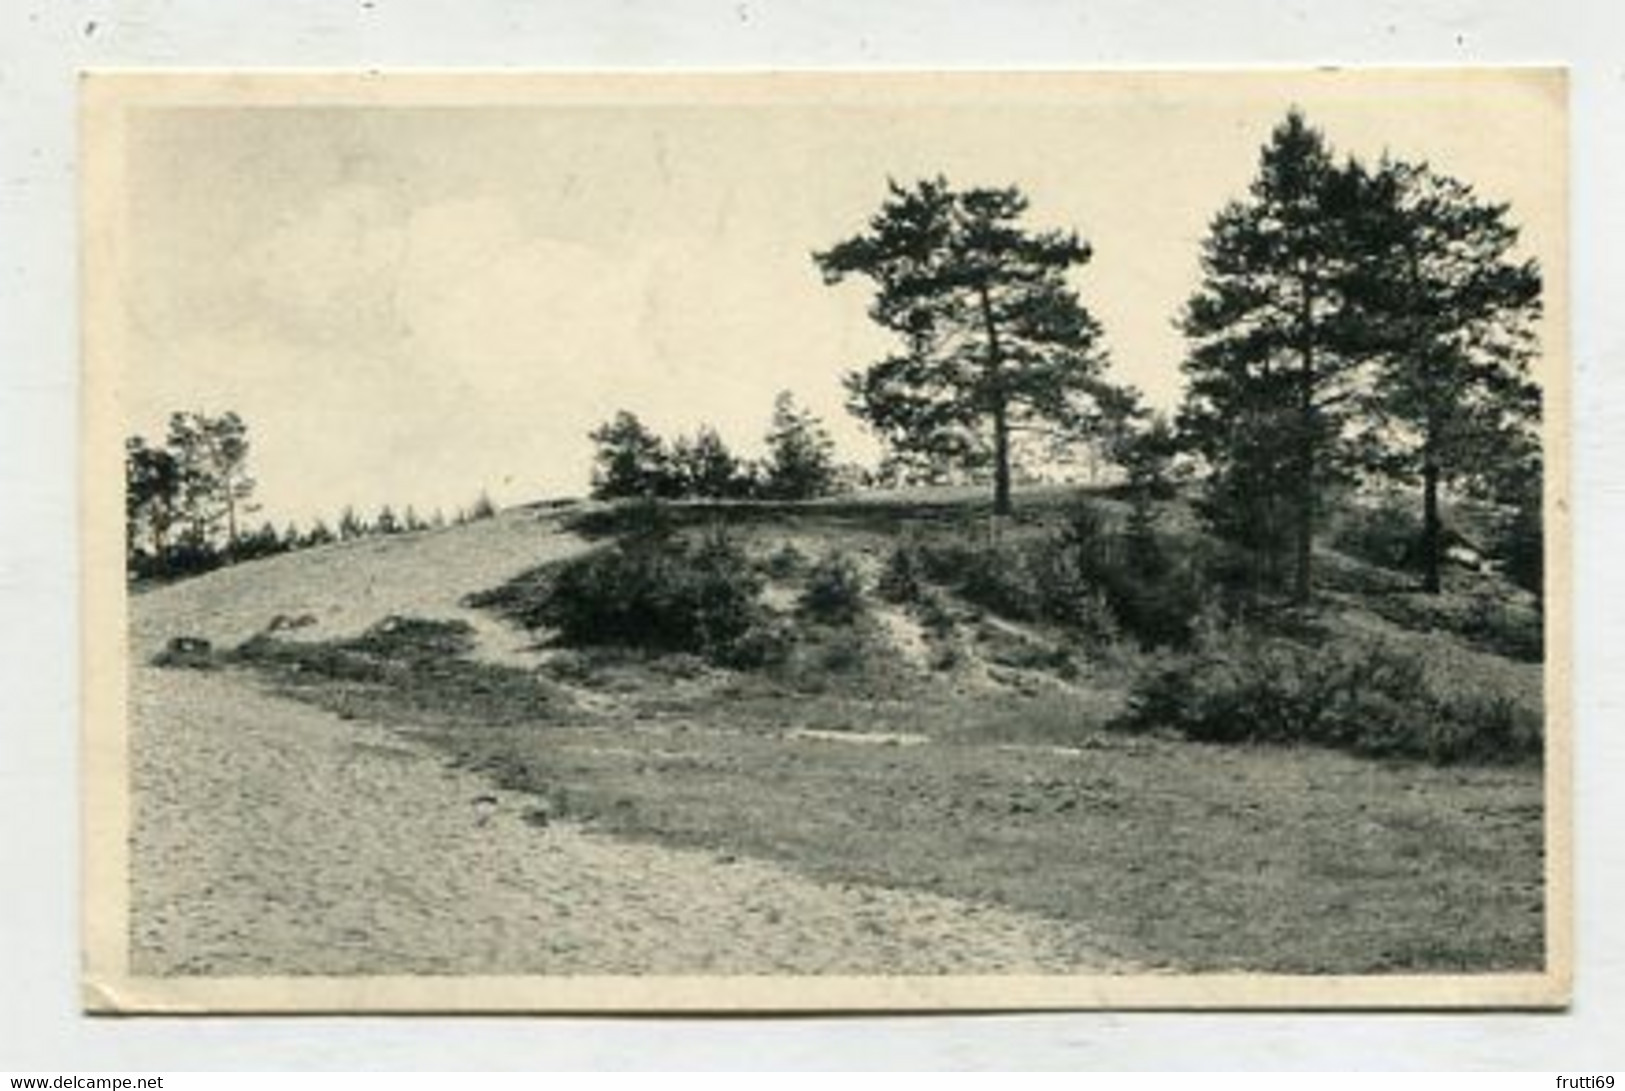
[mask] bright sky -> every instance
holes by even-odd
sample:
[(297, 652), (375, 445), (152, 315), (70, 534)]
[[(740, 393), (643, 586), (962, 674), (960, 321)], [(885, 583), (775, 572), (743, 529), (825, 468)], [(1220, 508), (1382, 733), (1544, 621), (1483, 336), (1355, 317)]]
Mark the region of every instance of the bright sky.
[(1548, 306), (1564, 286), (1565, 141), (1561, 84), (1547, 75), (1409, 73), (1073, 77), (1070, 82), (936, 78), (841, 86), (837, 94), (769, 94), (761, 78), (719, 98), (668, 91), (561, 96), (528, 93), (515, 105), (426, 106), (420, 92), (392, 105), (195, 105), (132, 110), (125, 134), (128, 417), (131, 430), (157, 437), (172, 409), (237, 410), (248, 422), (263, 514), (280, 522), (388, 503), (451, 511), (487, 488), (499, 504), (585, 492), (592, 450), (585, 433), (623, 407), (666, 435), (712, 423), (739, 452), (757, 452), (776, 390), (788, 388), (832, 426), (844, 457), (869, 460), (876, 450), (844, 408), (840, 375), (881, 355), (889, 343), (866, 319), (867, 285), (823, 286), (809, 255), (862, 229), (887, 183), (943, 173), (957, 186), (1016, 183), (1030, 196), (1032, 226), (1073, 228), (1093, 244), (1096, 258), (1073, 278), (1083, 300), (1104, 325), (1116, 380), (1137, 385), (1159, 406), (1177, 402), (1182, 342), (1172, 323), (1196, 282), (1198, 245), (1214, 212), (1246, 189), (1268, 131), (1297, 103), (1339, 152), (1423, 159), (1511, 206), (1528, 251), (1548, 270)]

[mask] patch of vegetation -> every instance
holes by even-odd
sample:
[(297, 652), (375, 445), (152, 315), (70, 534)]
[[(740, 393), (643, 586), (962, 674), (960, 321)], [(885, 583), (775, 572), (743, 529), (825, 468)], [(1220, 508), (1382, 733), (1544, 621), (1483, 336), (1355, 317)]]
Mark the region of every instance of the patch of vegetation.
[(1130, 730), (1168, 729), (1194, 740), (1221, 743), (1307, 744), (1331, 747), (1373, 757), (1416, 758), (1440, 764), (1512, 762), (1539, 758), (1543, 735), (1540, 714), (1503, 694), (1442, 690), (1431, 682), (1423, 659), (1371, 642), (1328, 641), (1315, 643), (1237, 631), (1207, 642), (1195, 652), (1173, 656), (1138, 678), (1118, 727)]
[(574, 647), (627, 647), (662, 653), (690, 653), (726, 666), (761, 666), (782, 654), (784, 637), (758, 599), (764, 583), (744, 551), (721, 527), (714, 527), (692, 540), (674, 531), (658, 505), (640, 505), (630, 509), (638, 516), (615, 545), (564, 563), (531, 570), (505, 585), (468, 598), (471, 605), (495, 609), (528, 628), (555, 630), (559, 643)]
[(1509, 601), (1505, 595), (1491, 591), (1447, 592), (1441, 595), (1408, 593), (1373, 596), (1363, 602), (1363, 606), (1392, 623), (1413, 631), (1450, 633), (1471, 646), (1496, 655), (1523, 662), (1538, 663), (1544, 659), (1544, 627), (1542, 615), (1536, 606)]
[(1367, 505), (1349, 504), (1339, 517), (1330, 536), (1331, 544), (1341, 552), (1365, 562), (1391, 571), (1411, 573), (1418, 571), (1422, 529), (1420, 519), (1413, 510), (1394, 501), (1385, 501)]
[(179, 669), (212, 670), (218, 665), (211, 643), (207, 639), (185, 636), (170, 638), (162, 651), (152, 658), (153, 665), (164, 668)]
[(763, 560), (762, 569), (766, 575), (775, 580), (789, 580), (800, 576), (806, 569), (808, 561), (805, 555), (791, 543), (785, 543)]
[(864, 583), (857, 566), (846, 553), (836, 552), (821, 559), (808, 572), (806, 583), (797, 602), (798, 613), (805, 618), (824, 625), (851, 626), (865, 612)]
[(346, 717), (397, 723), (403, 719), (417, 723), (498, 726), (554, 720), (569, 708), (569, 699), (557, 687), (529, 672), (467, 660), (461, 656), (472, 647), (472, 631), (466, 622), (389, 617), (354, 639), (322, 642), (288, 641), (266, 634), (257, 635), (223, 656), (225, 662), (259, 669), (299, 696)]
[(1144, 647), (1188, 645), (1205, 605), (1197, 565), (1176, 563), (1149, 522), (1137, 523), (1132, 517), (1126, 529), (1114, 525), (1099, 508), (1085, 503), (1074, 507), (1059, 530), (1022, 536), (1001, 544), (974, 544), (967, 540), (926, 541), (906, 553), (899, 549), (888, 563), (885, 582), (891, 596), (917, 595), (921, 579), (947, 586), (962, 598), (1007, 619), (1055, 623), (1101, 646), (1127, 633)]
[[(656, 748), (629, 748), (619, 724), (529, 732), (447, 732), (444, 744), (467, 766), (490, 769), (511, 789), (568, 794), (572, 815), (614, 835), (774, 860), (826, 881), (923, 890), (1011, 907), (1083, 925), (1105, 945), (1147, 965), (1182, 970), (1304, 973), (1485, 972), (1539, 967), (1543, 951), (1540, 774), (1530, 768), (1435, 768), (1420, 764), (1376, 764), (1322, 749), (1216, 747), (1095, 731), (1114, 709), (1057, 691), (1035, 696), (892, 702), (757, 691), (719, 714), (731, 730), (663, 732)], [(932, 734), (942, 742), (884, 747), (793, 736), (796, 728)], [(1304, 921), (1336, 921), (1336, 927), (1304, 927)], [(1056, 745), (1085, 751), (1058, 755)]]
[(883, 600), (896, 604), (909, 604), (919, 602), (926, 587), (917, 545), (909, 544), (895, 547), (887, 558), (876, 587), (877, 592)]

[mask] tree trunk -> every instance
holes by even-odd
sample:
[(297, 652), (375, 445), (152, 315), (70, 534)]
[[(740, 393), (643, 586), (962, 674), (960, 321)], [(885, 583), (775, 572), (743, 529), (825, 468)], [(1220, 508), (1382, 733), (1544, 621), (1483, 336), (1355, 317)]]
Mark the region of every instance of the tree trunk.
[(993, 408), (995, 468), (994, 491), (994, 515), (999, 516), (1009, 515), (1012, 511), (1011, 490), (1011, 477), (1009, 461), (1009, 433), (1006, 408), (1002, 400)]
[(1441, 570), (1442, 566), (1442, 526), (1439, 511), (1439, 466), (1430, 456), (1423, 466), (1423, 485), (1424, 513), (1422, 537), (1422, 550), (1424, 570), (1424, 593), (1439, 594), (1442, 588)]
[(991, 413), (993, 417), (995, 470), (994, 491), (994, 516), (1010, 515), (1012, 508), (1009, 451), (1008, 407), (1002, 380), (1002, 352), (988, 287), (983, 283), (978, 289), (979, 303), (988, 345), (989, 386), (992, 393)]
[(1297, 426), (1298, 430), (1297, 477), (1294, 504), (1295, 559), (1293, 601), (1297, 606), (1308, 606), (1312, 595), (1312, 557), (1317, 443), (1314, 400), (1316, 377), (1313, 337), (1313, 294), (1305, 290), (1302, 319), (1304, 326)]
[(1312, 593), (1312, 553), (1314, 512), (1313, 455), (1310, 451), (1305, 454), (1296, 501), (1295, 526), (1295, 562), (1293, 600), (1299, 606), (1309, 605)]

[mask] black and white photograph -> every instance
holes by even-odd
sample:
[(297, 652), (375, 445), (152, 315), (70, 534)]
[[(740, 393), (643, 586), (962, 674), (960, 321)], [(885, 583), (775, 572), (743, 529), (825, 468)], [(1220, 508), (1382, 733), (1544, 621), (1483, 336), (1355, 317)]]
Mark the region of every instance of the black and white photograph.
[(818, 1011), (1089, 1008), (1551, 1008), (1567, 1003), (1572, 977), (1569, 760), (1567, 83), (1558, 68), (1203, 70), (1198, 71), (398, 74), (93, 73), (83, 80), (84, 1006), (95, 1011)]

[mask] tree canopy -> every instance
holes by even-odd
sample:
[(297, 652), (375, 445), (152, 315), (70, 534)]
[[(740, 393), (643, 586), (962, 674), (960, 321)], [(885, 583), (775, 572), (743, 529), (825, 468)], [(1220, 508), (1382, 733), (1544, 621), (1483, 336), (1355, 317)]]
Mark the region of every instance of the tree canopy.
[(995, 511), (1010, 511), (1010, 447), (1012, 431), (1039, 428), (1075, 432), (1087, 428), (1106, 362), (1099, 325), (1081, 303), (1066, 275), (1091, 260), (1091, 248), (1072, 231), (1027, 229), (1021, 222), (1029, 200), (1016, 187), (955, 190), (943, 177), (905, 187), (894, 182), (867, 230), (813, 256), (827, 283), (835, 284), (854, 274), (866, 277), (876, 286), (869, 317), (899, 338), (899, 351), (847, 376), (851, 408), (899, 452), (970, 466), (993, 465)]
[(1232, 202), (1216, 215), (1202, 249), (1203, 280), (1180, 321), (1190, 343), (1180, 427), (1185, 443), (1205, 458), (1210, 472), (1207, 512), (1218, 529), (1249, 548), (1272, 580), (1290, 551), (1293, 597), (1305, 603), (1311, 594), (1312, 546), (1321, 494), (1329, 482), (1371, 472), (1420, 483), (1424, 492), (1425, 588), (1438, 591), (1441, 544), (1438, 490), (1448, 480), (1493, 474), (1518, 452), (1538, 446), (1527, 429), (1539, 415), (1539, 394), (1527, 376), (1535, 347), (1531, 323), (1539, 314), (1540, 277), (1534, 262), (1513, 257), (1518, 232), (1506, 220), (1506, 206), (1482, 203), (1467, 185), (1419, 166), (1386, 159), (1373, 170), (1353, 159), (1337, 162), (1322, 136), (1295, 110), (1273, 131), (1246, 199)]
[(1273, 582), (1290, 563), (1294, 598), (1307, 602), (1311, 588), (1312, 544), (1320, 488), (1347, 466), (1343, 437), (1361, 374), (1347, 307), (1347, 289), (1360, 256), (1348, 224), (1356, 194), (1320, 134), (1295, 110), (1271, 133), (1246, 199), (1229, 202), (1213, 220), (1201, 251), (1202, 283), (1186, 307), (1180, 323), (1192, 347), (1183, 366), (1188, 382), (1179, 425), (1188, 444), (1205, 458), (1211, 470), (1208, 512), (1224, 533), (1246, 545), (1260, 562), (1262, 578)]
[(1517, 501), (1522, 490), (1503, 486), (1507, 471), (1539, 480), (1538, 438), (1533, 431), (1541, 416), (1540, 391), (1530, 379), (1529, 364), (1537, 349), (1533, 326), (1541, 311), (1542, 277), (1535, 261), (1515, 255), (1519, 232), (1508, 220), (1509, 206), (1482, 201), (1469, 185), (1418, 164), (1386, 159), (1372, 172), (1351, 164), (1365, 193), (1358, 221), (1364, 264), (1354, 303), (1358, 325), (1377, 364), (1367, 411), (1376, 436), (1372, 468), (1394, 480), (1421, 484), (1423, 496), (1422, 558), (1425, 590), (1440, 590), (1442, 549), (1440, 489), (1461, 482), (1504, 501)]
[(775, 398), (771, 424), (766, 439), (768, 453), (764, 468), (763, 492), (771, 498), (797, 500), (815, 498), (831, 491), (835, 478), (834, 443), (826, 428), (812, 413), (798, 407), (790, 391), (781, 391)]

